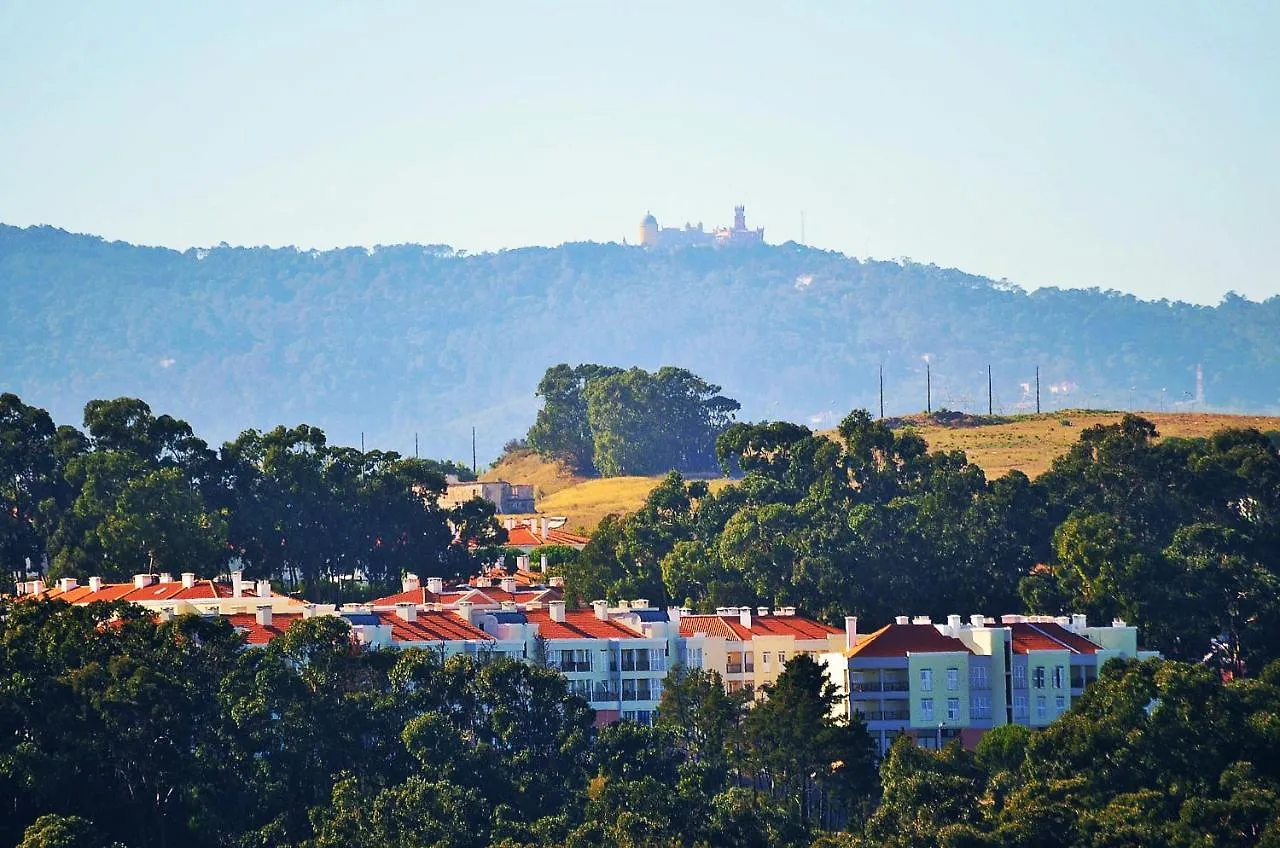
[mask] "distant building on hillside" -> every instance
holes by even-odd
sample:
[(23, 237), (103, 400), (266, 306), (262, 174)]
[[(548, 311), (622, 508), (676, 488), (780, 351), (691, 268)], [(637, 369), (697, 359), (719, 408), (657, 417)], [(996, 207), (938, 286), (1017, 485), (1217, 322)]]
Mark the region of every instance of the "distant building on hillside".
[(649, 248), (677, 249), (687, 247), (712, 247), (754, 245), (763, 244), (764, 228), (747, 229), (744, 206), (736, 206), (734, 210), (734, 222), (732, 227), (720, 227), (710, 231), (704, 230), (702, 222), (695, 225), (686, 222), (683, 228), (661, 228), (653, 214), (647, 214), (640, 224), (640, 245)]
[(477, 497), (493, 502), (498, 514), (526, 514), (534, 512), (534, 488), (532, 484), (513, 484), (506, 481), (489, 481), (461, 482), (450, 474), (446, 491), (439, 501), (441, 507), (450, 508)]

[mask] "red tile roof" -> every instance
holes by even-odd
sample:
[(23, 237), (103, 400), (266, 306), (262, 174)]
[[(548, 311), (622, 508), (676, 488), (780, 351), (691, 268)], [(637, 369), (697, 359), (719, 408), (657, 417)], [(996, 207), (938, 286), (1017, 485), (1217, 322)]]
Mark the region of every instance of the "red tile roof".
[(455, 613), (442, 611), (419, 611), (414, 622), (404, 621), (393, 611), (380, 611), (374, 613), (384, 625), (389, 623), (392, 627), (392, 639), (396, 642), (427, 642), (473, 640), (494, 641), (492, 637), (479, 628), (464, 621)]
[(632, 629), (613, 619), (602, 620), (596, 617), (593, 611), (585, 610), (567, 611), (564, 622), (551, 621), (549, 610), (534, 610), (526, 613), (527, 621), (539, 624), (539, 635), (548, 639), (600, 639), (645, 638), (643, 634)]
[(1074, 633), (1055, 622), (1020, 622), (1007, 625), (1011, 629), (1012, 639), (1012, 648), (1015, 653), (1023, 654), (1033, 650), (1064, 650), (1076, 654), (1094, 654), (1101, 648), (1086, 638)]
[(235, 614), (224, 616), (236, 629), (241, 631), (245, 634), (247, 643), (251, 645), (265, 645), (282, 634), (292, 622), (300, 619), (302, 614), (292, 613), (274, 613), (272, 619), (272, 625), (265, 627), (258, 624), (255, 614)]
[[(56, 584), (48, 587), (39, 597), (61, 599), (73, 604), (80, 605), (102, 601), (122, 600), (139, 603), (154, 603), (169, 600), (209, 600), (234, 597), (232, 585), (208, 580), (198, 580), (191, 588), (184, 588), (180, 581), (153, 584), (140, 588), (136, 587), (133, 582), (119, 583), (104, 583), (99, 591), (93, 592), (88, 584), (79, 585), (64, 593)], [(242, 590), (242, 596), (248, 598), (258, 597), (246, 584)], [(23, 595), (24, 599), (37, 596)]]
[(390, 606), (400, 603), (411, 603), (418, 605), (440, 602), (440, 598), (423, 587), (418, 588), (405, 591), (375, 599), (371, 603), (375, 606)]
[(973, 653), (960, 639), (943, 635), (931, 624), (901, 624), (891, 623), (873, 633), (854, 647), (846, 651), (847, 656), (884, 658), (891, 657), (905, 657), (909, 653), (959, 652)]
[(402, 592), (376, 599), (370, 602), (376, 607), (393, 606), (398, 603), (413, 603), (418, 605), (436, 603), (449, 606), (463, 600), (482, 605), (498, 605), (504, 601), (514, 601), (521, 604), (563, 599), (563, 590), (557, 587), (543, 587), (531, 588), (518, 586), (516, 592), (507, 592), (498, 587), (490, 587), (463, 589), (450, 588), (438, 595), (433, 594), (424, 587)]
[(521, 524), (507, 530), (508, 538), (505, 544), (510, 547), (532, 548), (548, 545), (561, 545), (581, 548), (589, 542), (589, 537), (579, 535), (557, 528), (549, 528), (545, 536), (525, 525)]
[(681, 617), (679, 632), (682, 637), (692, 636), (696, 633), (703, 633), (710, 637), (721, 638), (732, 641), (745, 641), (751, 639), (751, 634), (749, 630), (741, 625), (740, 621), (735, 617), (714, 615), (690, 615)]
[(752, 613), (750, 627), (742, 624), (739, 616), (725, 615), (697, 615), (683, 616), (680, 621), (680, 635), (687, 637), (699, 632), (714, 637), (737, 641), (748, 641), (754, 636), (790, 635), (798, 639), (811, 640), (826, 639), (829, 635), (843, 632), (837, 629), (800, 615), (760, 615)]

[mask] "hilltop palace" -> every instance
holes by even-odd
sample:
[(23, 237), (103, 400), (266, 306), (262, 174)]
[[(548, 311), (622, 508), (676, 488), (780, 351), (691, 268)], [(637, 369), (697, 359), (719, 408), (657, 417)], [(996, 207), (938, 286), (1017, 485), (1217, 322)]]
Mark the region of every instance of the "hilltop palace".
[(696, 225), (686, 223), (683, 228), (660, 228), (656, 218), (651, 214), (647, 214), (640, 224), (640, 244), (645, 247), (670, 249), (699, 246), (738, 246), (763, 244), (764, 228), (747, 229), (744, 206), (736, 206), (734, 210), (734, 223), (732, 227), (720, 227), (710, 231), (704, 230), (701, 221)]

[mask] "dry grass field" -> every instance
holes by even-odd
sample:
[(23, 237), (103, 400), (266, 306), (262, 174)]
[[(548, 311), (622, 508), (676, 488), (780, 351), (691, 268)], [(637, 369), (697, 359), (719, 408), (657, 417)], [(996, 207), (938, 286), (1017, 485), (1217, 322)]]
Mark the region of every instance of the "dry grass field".
[[(921, 416), (909, 425), (926, 440), (931, 450), (962, 450), (992, 479), (1015, 469), (1034, 477), (1048, 470), (1054, 458), (1066, 452), (1087, 426), (1118, 423), (1125, 413), (1067, 410), (1023, 417), (1008, 423), (958, 427), (941, 426)], [(544, 514), (568, 517), (567, 528), (590, 532), (607, 513), (628, 513), (638, 508), (661, 477), (624, 477), (604, 479), (587, 479), (573, 475), (564, 468), (529, 454), (506, 459), (480, 477), (535, 484), (538, 510)], [(1200, 437), (1226, 427), (1255, 427), (1264, 431), (1280, 430), (1280, 417), (1248, 416), (1202, 413), (1140, 413), (1155, 424), (1161, 436)], [(711, 480), (713, 491), (728, 485), (729, 480)]]

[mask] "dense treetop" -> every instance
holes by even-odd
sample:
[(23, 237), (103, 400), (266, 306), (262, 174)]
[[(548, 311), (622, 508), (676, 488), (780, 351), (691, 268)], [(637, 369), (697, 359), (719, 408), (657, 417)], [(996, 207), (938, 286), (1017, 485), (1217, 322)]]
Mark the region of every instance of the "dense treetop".
[(487, 456), (532, 423), (538, 403), (531, 389), (554, 362), (591, 362), (654, 369), (673, 362), (723, 386), (743, 404), (743, 418), (804, 421), (856, 407), (876, 408), (877, 368), (884, 362), (889, 413), (924, 408), (923, 355), (933, 359), (934, 406), (984, 407), (986, 364), (994, 365), (996, 405), (1012, 412), (1038, 363), (1045, 387), (1074, 384), (1074, 405), (1154, 408), (1193, 393), (1195, 365), (1204, 365), (1207, 402), (1217, 407), (1264, 411), (1280, 408), (1280, 297), (1258, 304), (1231, 295), (1215, 308), (1140, 300), (1113, 291), (1043, 289), (1028, 294), (1007, 283), (913, 262), (863, 261), (792, 244), (739, 249), (656, 252), (613, 244), (576, 244), (467, 256), (440, 245), (405, 245), (323, 251), (222, 246), (183, 252), (115, 243), (47, 228), (0, 227), (0, 353), (7, 389), (69, 421), (87, 397), (139, 396), (193, 423), (208, 439), (232, 439), (247, 426), (267, 430), (278, 421), (310, 421), (344, 444), (367, 442), (411, 454), (415, 431), (427, 436), (431, 455), (469, 456), (472, 425)]

